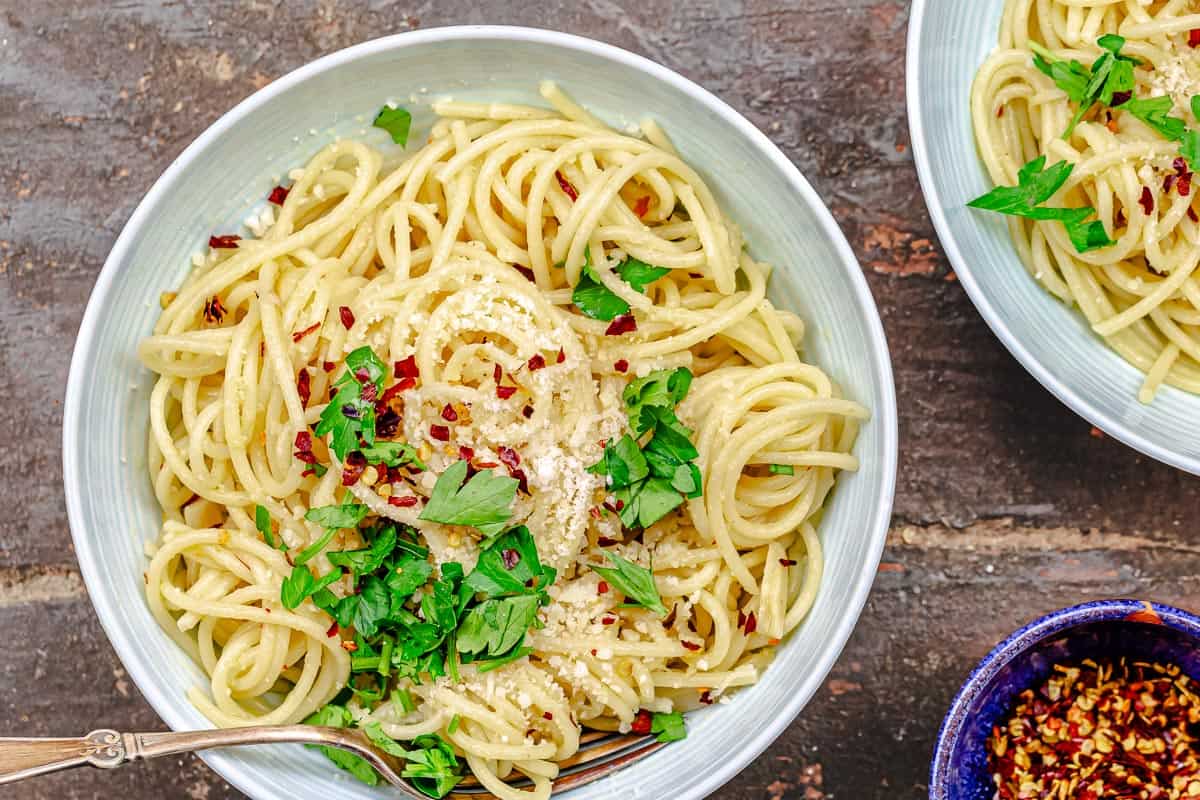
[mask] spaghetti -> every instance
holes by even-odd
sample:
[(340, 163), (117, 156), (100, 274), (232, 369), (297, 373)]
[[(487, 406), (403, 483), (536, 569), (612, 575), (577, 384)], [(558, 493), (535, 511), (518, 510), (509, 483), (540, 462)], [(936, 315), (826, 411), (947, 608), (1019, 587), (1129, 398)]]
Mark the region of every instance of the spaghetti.
[[(747, 256), (738, 230), (656, 124), (643, 123), (639, 137), (613, 131), (546, 82), (541, 92), (553, 109), (441, 101), (428, 142), (395, 165), (368, 145), (343, 139), (322, 150), (271, 198), (282, 203), (256, 239), (215, 238), (138, 351), (158, 377), (150, 401), (149, 473), (166, 519), (146, 574), (148, 603), (160, 623), (212, 678), (189, 699), (221, 726), (316, 720), (365, 726), (393, 741), (427, 743), (451, 760), (461, 756), (486, 789), (507, 800), (548, 797), (560, 762), (578, 750), (581, 728), (659, 733), (659, 718), (713, 701), (757, 680), (780, 640), (801, 623), (814, 600), (823, 569), (817, 523), (838, 471), (858, 468), (851, 450), (865, 408), (842, 397), (829, 376), (800, 358), (803, 322), (765, 299), (769, 268)], [(494, 620), (471, 575), (539, 562), (527, 589), (487, 595), (538, 612), (532, 625), (509, 631), (519, 644), (464, 646), (473, 615)], [(436, 624), (439, 583), (460, 586), (457, 631), (408, 668), (401, 653), (416, 634), (368, 639), (361, 628), (403, 623), (418, 633)], [(376, 579), (400, 594), (383, 621), (364, 615)], [(483, 490), (515, 498), (485, 523)], [(339, 618), (344, 602), (360, 608), (353, 624)], [(421, 587), (395, 587), (416, 568)], [(485, 663), (478, 654), (507, 648), (505, 657)], [(533, 786), (515, 789), (505, 781), (523, 775)], [(526, 531), (537, 549), (517, 551)]]
[[(1015, 184), (1020, 170), (1039, 156), (1073, 166), (1056, 200), (1067, 208), (1094, 208), (1104, 231), (1093, 231), (1104, 246), (1082, 246), (1052, 217), (1011, 216), (1008, 224), (1019, 255), (1037, 282), (1059, 299), (1078, 306), (1097, 335), (1146, 376), (1138, 399), (1148, 404), (1163, 383), (1192, 392), (1200, 392), (1200, 285), (1194, 273), (1200, 260), (1200, 223), (1191, 186), (1193, 159), (1186, 144), (1196, 121), (1192, 97), (1200, 93), (1200, 10), (1192, 0), (1007, 0), (1002, 15), (999, 47), (982, 66), (974, 82), (970, 105), (979, 151), (993, 181), (999, 185)], [(1106, 81), (1128, 80), (1122, 91), (1088, 94)]]

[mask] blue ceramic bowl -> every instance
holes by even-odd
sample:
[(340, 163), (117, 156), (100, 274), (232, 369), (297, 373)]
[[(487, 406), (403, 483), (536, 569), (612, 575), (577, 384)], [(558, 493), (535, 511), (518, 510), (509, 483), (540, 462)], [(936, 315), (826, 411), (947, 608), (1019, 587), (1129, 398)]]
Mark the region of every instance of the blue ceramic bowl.
[(988, 769), (986, 742), (993, 726), (1004, 719), (1023, 690), (1040, 685), (1048, 678), (1055, 664), (1091, 658), (1124, 656), (1179, 665), (1193, 679), (1200, 679), (1200, 618), (1180, 609), (1134, 600), (1107, 600), (1092, 602), (1053, 612), (1021, 628), (991, 651), (971, 673), (953, 701), (939, 734), (930, 779), (930, 800), (991, 800), (996, 793)]

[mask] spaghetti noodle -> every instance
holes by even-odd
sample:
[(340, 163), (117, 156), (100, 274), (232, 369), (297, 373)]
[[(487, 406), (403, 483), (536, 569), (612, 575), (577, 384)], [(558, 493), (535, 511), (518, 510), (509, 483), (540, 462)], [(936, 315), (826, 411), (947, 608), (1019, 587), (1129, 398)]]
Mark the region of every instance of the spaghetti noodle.
[[(1194, 273), (1200, 260), (1200, 223), (1191, 186), (1193, 163), (1186, 143), (1196, 122), (1192, 97), (1200, 93), (1200, 10), (1192, 0), (1007, 0), (1003, 11), (999, 47), (979, 69), (970, 100), (979, 153), (996, 185), (1016, 184), (1020, 169), (1041, 155), (1073, 167), (1055, 201), (1069, 208), (1094, 208), (1109, 244), (1082, 249), (1052, 217), (1010, 216), (1009, 225), (1018, 253), (1032, 275), (1053, 295), (1078, 307), (1098, 335), (1146, 376), (1138, 399), (1148, 404), (1164, 382), (1190, 392), (1200, 391), (1200, 285)], [(1131, 67), (1127, 90), (1093, 95), (1111, 65), (1110, 78)]]
[[(212, 678), (189, 698), (219, 726), (300, 722), (331, 707), (393, 740), (446, 743), (490, 792), (509, 800), (548, 797), (560, 762), (578, 750), (581, 728), (649, 732), (647, 719), (708, 703), (757, 680), (778, 642), (805, 619), (823, 571), (817, 523), (838, 471), (858, 468), (851, 450), (864, 410), (799, 354), (803, 322), (765, 299), (769, 267), (754, 261), (707, 187), (653, 122), (633, 136), (611, 130), (546, 82), (541, 92), (553, 109), (441, 101), (428, 142), (395, 165), (366, 144), (345, 140), (328, 145), (271, 197), (282, 203), (256, 239), (215, 238), (138, 352), (159, 377), (150, 398), (149, 473), (166, 518), (147, 571), (147, 597), (157, 620)], [(554, 583), (525, 582), (538, 618), (501, 660), (486, 663), (464, 645), (471, 617), (491, 603), (466, 589), (455, 595), (460, 626), (437, 657), (402, 675), (406, 636), (369, 640), (360, 629), (405, 620), (411, 632), (434, 626), (439, 582), (464, 587), (498, 557), (507, 570), (534, 563)], [(378, 579), (399, 595), (384, 621), (364, 619), (378, 554), (388, 552)], [(486, 523), (479, 507), (447, 509), (475, 488), (516, 498)], [(672, 477), (660, 479), (659, 436), (676, 443)], [(514, 544), (528, 531), (537, 553), (493, 545), (500, 527)], [(342, 601), (361, 608), (353, 625), (338, 619)], [(395, 588), (416, 567), (421, 587)], [(528, 608), (516, 591), (489, 595)], [(533, 787), (517, 790), (504, 781), (522, 775)]]

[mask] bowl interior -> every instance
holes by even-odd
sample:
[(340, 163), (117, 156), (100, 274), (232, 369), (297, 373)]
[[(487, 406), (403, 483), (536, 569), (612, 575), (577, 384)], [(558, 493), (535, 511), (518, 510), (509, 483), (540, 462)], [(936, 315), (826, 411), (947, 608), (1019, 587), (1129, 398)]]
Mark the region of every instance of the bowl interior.
[[(537, 81), (550, 77), (606, 121), (621, 127), (651, 114), (661, 121), (686, 159), (704, 174), (733, 218), (742, 224), (755, 255), (776, 265), (771, 298), (809, 323), (805, 354), (829, 371), (849, 395), (874, 410), (856, 448), (863, 469), (842, 478), (821, 530), (828, 568), (814, 609), (758, 685), (726, 704), (706, 709), (690, 723), (690, 738), (602, 782), (568, 793), (572, 799), (617, 797), (702, 797), (730, 778), (779, 734), (819, 686), (854, 626), (877, 565), (889, 519), (896, 458), (895, 406), (890, 368), (878, 315), (848, 246), (812, 189), (765, 137), (715, 98), (665, 69), (618, 49), (559, 34), (518, 29), (458, 28), (404, 34), (339, 52), (282, 78), (223, 117), (176, 161), (138, 208), (107, 262), (85, 316), (70, 375), (65, 418), (66, 487), (72, 528), (83, 573), (103, 625), (133, 679), (167, 724), (180, 730), (208, 725), (183, 696), (189, 685), (205, 685), (202, 673), (157, 628), (142, 599), (143, 544), (156, 536), (161, 518), (146, 476), (147, 399), (153, 380), (135, 359), (136, 342), (153, 329), (160, 293), (177, 287), (210, 233), (232, 233), (290, 168), (302, 163), (335, 136), (354, 136), (383, 147), (388, 135), (369, 126), (381, 103), (392, 98), (414, 112), (413, 141), (421, 141), (431, 124), (430, 100), (445, 97), (538, 103)], [(290, 798), (306, 796), (384, 797), (388, 791), (366, 787), (299, 746), (210, 753), (206, 760), (252, 798)]]
[(976, 71), (996, 45), (1004, 0), (916, 0), (910, 19), (907, 86), (914, 154), (930, 212), (942, 245), (965, 289), (993, 331), (1034, 377), (1082, 417), (1131, 446), (1163, 462), (1200, 475), (1200, 428), (1193, 423), (1200, 414), (1200, 397), (1165, 386), (1151, 405), (1143, 405), (1135, 398), (1144, 376), (1092, 332), (1082, 314), (1056, 300), (1038, 285), (1020, 261), (1001, 215), (966, 208), (966, 203), (992, 188), (977, 152), (970, 118), (969, 95)]
[(935, 756), (929, 794), (933, 800), (989, 800), (996, 794), (988, 768), (987, 741), (993, 726), (1003, 722), (1023, 690), (1038, 687), (1050, 676), (1055, 665), (1088, 659), (1126, 657), (1132, 659), (1175, 664), (1194, 679), (1200, 679), (1200, 629), (1195, 618), (1176, 609), (1154, 606), (1162, 624), (1138, 620), (1146, 606), (1133, 600), (1088, 605), (1057, 612), (1032, 624), (1001, 644), (980, 664), (964, 686), (945, 721)]

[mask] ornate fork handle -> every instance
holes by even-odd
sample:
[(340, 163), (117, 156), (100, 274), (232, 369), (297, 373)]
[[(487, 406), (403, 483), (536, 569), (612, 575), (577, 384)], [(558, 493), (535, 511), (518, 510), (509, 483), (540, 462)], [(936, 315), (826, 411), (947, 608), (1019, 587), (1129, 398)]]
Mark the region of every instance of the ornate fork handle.
[(96, 730), (80, 738), (0, 738), (0, 785), (51, 772), (86, 765), (106, 769), (114, 768), (131, 761), (225, 746), (294, 742), (340, 746), (337, 740), (349, 737), (339, 730), (310, 726), (288, 726), (284, 727), (254, 727), (208, 731), (151, 733), (122, 733), (106, 729)]

